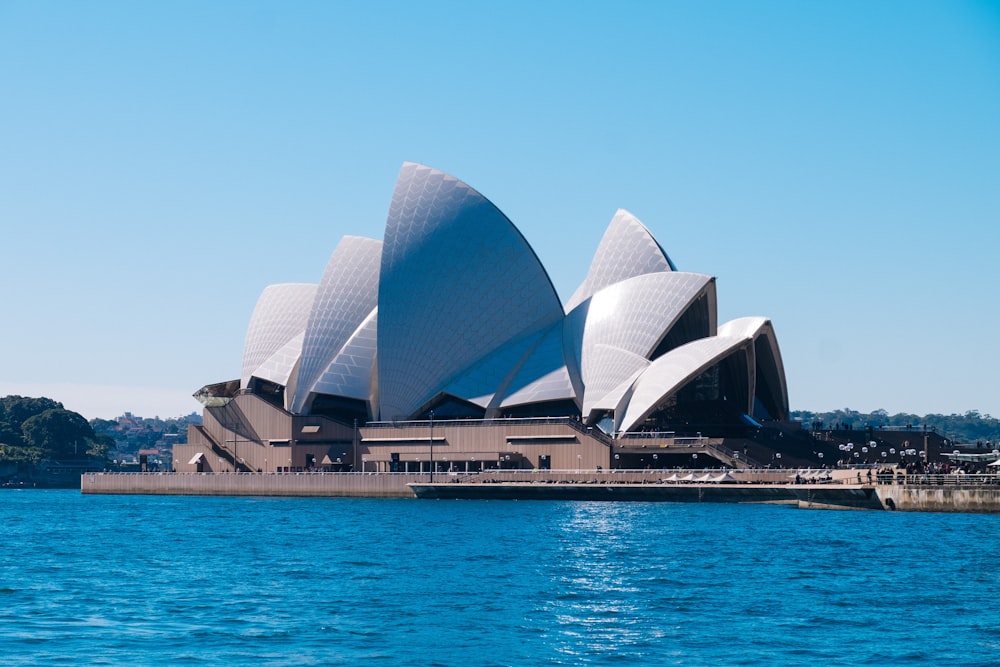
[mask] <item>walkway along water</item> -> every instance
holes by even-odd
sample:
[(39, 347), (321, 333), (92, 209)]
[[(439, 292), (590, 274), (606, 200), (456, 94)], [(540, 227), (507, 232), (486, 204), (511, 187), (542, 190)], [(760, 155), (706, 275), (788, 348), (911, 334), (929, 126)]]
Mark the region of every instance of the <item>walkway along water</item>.
[(900, 471), (891, 475), (878, 475), (869, 482), (865, 474), (858, 483), (858, 470), (821, 470), (750, 469), (742, 470), (628, 470), (592, 472), (576, 471), (496, 471), (472, 474), (440, 474), (433, 484), (426, 473), (246, 473), (240, 474), (182, 473), (87, 473), (81, 476), (81, 493), (90, 494), (250, 496), (276, 496), (525, 499), (694, 502), (780, 503), (813, 509), (881, 509), (895, 511), (922, 511), (1000, 513), (1000, 475), (907, 475)]

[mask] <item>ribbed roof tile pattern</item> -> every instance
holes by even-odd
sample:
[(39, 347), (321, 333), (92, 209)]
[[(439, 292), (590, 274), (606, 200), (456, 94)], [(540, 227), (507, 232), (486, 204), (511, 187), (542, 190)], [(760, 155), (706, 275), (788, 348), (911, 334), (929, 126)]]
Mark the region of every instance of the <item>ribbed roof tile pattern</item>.
[(303, 331), (285, 343), (254, 370), (252, 376), (276, 384), (286, 386), (292, 381), (292, 374), (300, 358), (305, 332)]
[(371, 399), (371, 387), (377, 344), (377, 310), (373, 310), (345, 343), (316, 380), (310, 390), (310, 394), (326, 394), (346, 397), (367, 401)]
[(510, 341), (464, 371), (444, 389), (445, 393), (467, 400), (484, 408), (488, 407), (494, 400), (497, 392), (501, 390), (509, 380), (512, 373), (521, 365), (529, 351), (533, 348), (541, 334), (533, 333)]
[(634, 383), (624, 414), (616, 414), (616, 431), (633, 431), (662, 403), (690, 381), (722, 359), (740, 349), (750, 345), (747, 339), (715, 336), (694, 341), (673, 350), (657, 359)]
[[(310, 311), (298, 374), (295, 396), (291, 404), (293, 412), (301, 412), (311, 394), (317, 391), (316, 385), (321, 374), (328, 370), (331, 364), (364, 321), (372, 314), (377, 305), (382, 241), (347, 235), (339, 243), (332, 254), (319, 285)], [(327, 386), (337, 386), (328, 379)]]
[(631, 357), (647, 363), (658, 344), (698, 296), (714, 288), (715, 283), (711, 276), (684, 272), (662, 272), (637, 276), (607, 287), (591, 297), (582, 344), (581, 370), (585, 391), (583, 401), (583, 415), (588, 414), (594, 404), (605, 396), (638, 368), (638, 361), (630, 362)]
[(244, 348), (241, 381), (241, 387), (246, 388), (251, 377), (261, 365), (292, 339), (304, 332), (317, 287), (316, 284), (291, 283), (272, 285), (265, 288), (258, 299), (249, 323)]
[(520, 335), (538, 330), (559, 320), (563, 310), (549, 279), (533, 251), (510, 221), (487, 199), (467, 185), (443, 172), (406, 162), (399, 175), (386, 226), (379, 289), (378, 363), (379, 413), (382, 420), (411, 415), (458, 374)]
[(565, 307), (567, 312), (604, 288), (639, 275), (677, 270), (666, 253), (644, 225), (635, 216), (623, 209), (619, 209), (612, 219), (598, 247), (585, 280), (567, 302)]
[(537, 344), (508, 387), (500, 405), (501, 409), (533, 403), (570, 400), (576, 400), (576, 393), (563, 354), (563, 340), (562, 321), (549, 329)]

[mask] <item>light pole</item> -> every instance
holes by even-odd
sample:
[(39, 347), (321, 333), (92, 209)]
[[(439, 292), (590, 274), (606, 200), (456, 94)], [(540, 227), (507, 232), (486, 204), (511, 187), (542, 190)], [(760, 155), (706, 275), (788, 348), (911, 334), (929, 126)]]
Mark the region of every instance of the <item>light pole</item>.
[(233, 444), (232, 459), (233, 459), (232, 466), (233, 472), (236, 473), (238, 472), (238, 461), (239, 463), (238, 454), (238, 436), (233, 437), (235, 438), (230, 439), (226, 439), (225, 442), (230, 442)]
[(353, 459), (352, 470), (357, 473), (358, 447), (358, 427), (357, 420), (355, 417), (354, 422), (353, 451)]
[(434, 469), (433, 448), (433, 423), (434, 411), (429, 411), (429, 446), (430, 482), (433, 482)]

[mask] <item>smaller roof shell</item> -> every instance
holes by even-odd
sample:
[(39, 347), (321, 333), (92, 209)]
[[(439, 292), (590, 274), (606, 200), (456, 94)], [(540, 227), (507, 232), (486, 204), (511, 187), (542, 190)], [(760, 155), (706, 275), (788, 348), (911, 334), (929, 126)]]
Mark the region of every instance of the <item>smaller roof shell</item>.
[(718, 334), (722, 336), (743, 337), (754, 341), (756, 372), (756, 379), (754, 393), (763, 402), (774, 418), (786, 420), (789, 410), (788, 392), (781, 354), (772, 323), (768, 318), (756, 316), (735, 319), (719, 326)]
[(612, 219), (596, 251), (587, 275), (581, 284), (564, 306), (567, 313), (604, 288), (639, 275), (677, 270), (666, 253), (646, 227), (633, 215), (624, 209), (619, 209)]
[[(304, 333), (317, 288), (317, 284), (297, 283), (270, 285), (263, 290), (252, 313), (245, 340), (241, 379), (241, 387), (246, 388), (251, 377), (280, 350), (286, 347), (294, 338), (299, 337)], [(273, 359), (270, 375), (283, 376), (287, 382), (287, 373), (291, 371), (291, 366), (285, 371), (277, 368)], [(301, 349), (301, 340), (297, 344)]]
[[(380, 262), (382, 241), (356, 236), (345, 236), (332, 253), (318, 287), (310, 310), (297, 377), (296, 390), (291, 406), (293, 412), (302, 412), (312, 394), (321, 391), (317, 385), (347, 344), (356, 337), (363, 322), (370, 319), (377, 305)], [(336, 389), (337, 382), (326, 381), (327, 389)]]
[[(580, 355), (581, 374), (585, 388), (583, 400), (583, 415), (589, 414), (595, 403), (604, 399), (608, 393), (637, 370), (647, 365), (658, 345), (687, 310), (696, 303), (707, 307), (706, 321), (709, 329), (700, 333), (704, 336), (715, 332), (715, 280), (709, 275), (683, 272), (660, 272), (633, 277), (605, 288), (589, 299)], [(703, 295), (709, 296), (706, 302), (698, 299)]]
[(615, 416), (615, 431), (630, 431), (637, 427), (664, 402), (690, 381), (726, 357), (752, 345), (751, 341), (744, 338), (715, 336), (694, 341), (675, 349), (654, 361), (646, 371), (640, 375), (627, 394)]

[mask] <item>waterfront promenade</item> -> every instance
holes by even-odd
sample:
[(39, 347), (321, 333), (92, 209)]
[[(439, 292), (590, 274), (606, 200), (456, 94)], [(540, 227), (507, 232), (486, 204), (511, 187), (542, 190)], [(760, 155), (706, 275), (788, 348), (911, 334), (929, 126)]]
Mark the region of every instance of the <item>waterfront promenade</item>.
[[(531, 470), (490, 470), (477, 473), (458, 473), (438, 472), (432, 476), (425, 472), (396, 473), (354, 472), (228, 473), (86, 473), (81, 476), (81, 491), (86, 494), (227, 495), (366, 497), (416, 497), (410, 485), (425, 483), (451, 484), (471, 487), (503, 485), (543, 485), (561, 484), (581, 486), (602, 485), (622, 486), (635, 485), (682, 485), (693, 488), (724, 473), (737, 485), (771, 485), (788, 486), (797, 472), (780, 469), (738, 470), (713, 470), (630, 470), (600, 471), (566, 470), (539, 471)], [(719, 481), (709, 484), (723, 486)]]
[(812, 509), (867, 509), (878, 510), (1000, 513), (1000, 475), (907, 475), (902, 473), (869, 477), (856, 470), (812, 470), (756, 469), (752, 470), (656, 471), (496, 471), (474, 474), (435, 473), (433, 482), (427, 473), (275, 473), (253, 474), (170, 473), (87, 473), (81, 476), (82, 494), (237, 496), (348, 497), (511, 500), (515, 499), (755, 503), (789, 504)]

